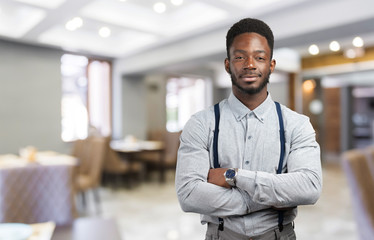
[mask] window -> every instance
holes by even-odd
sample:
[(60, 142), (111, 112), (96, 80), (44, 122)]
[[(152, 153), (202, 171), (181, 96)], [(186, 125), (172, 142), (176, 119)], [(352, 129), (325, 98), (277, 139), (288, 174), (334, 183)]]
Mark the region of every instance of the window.
[(210, 95), (208, 90), (208, 86), (209, 82), (207, 79), (197, 78), (179, 77), (181, 78), (172, 78), (168, 79), (167, 86), (166, 103), (167, 125), (166, 127), (169, 132), (176, 132), (182, 130), (185, 124), (192, 115), (197, 112), (207, 107), (210, 103), (208, 99), (210, 99)]
[(61, 122), (62, 128), (61, 135), (62, 141), (73, 141), (79, 139), (83, 139), (87, 137), (91, 128), (101, 135), (106, 136), (111, 135), (111, 104), (110, 64), (105, 61), (90, 60), (87, 57), (67, 54), (64, 54), (61, 59), (62, 90), (61, 109), (62, 121)]

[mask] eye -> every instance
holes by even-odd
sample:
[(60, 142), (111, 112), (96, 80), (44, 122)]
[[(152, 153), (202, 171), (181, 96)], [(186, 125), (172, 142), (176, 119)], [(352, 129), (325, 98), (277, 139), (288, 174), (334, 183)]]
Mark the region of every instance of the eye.
[(234, 58), (239, 60), (240, 59), (245, 59), (241, 56), (237, 56)]

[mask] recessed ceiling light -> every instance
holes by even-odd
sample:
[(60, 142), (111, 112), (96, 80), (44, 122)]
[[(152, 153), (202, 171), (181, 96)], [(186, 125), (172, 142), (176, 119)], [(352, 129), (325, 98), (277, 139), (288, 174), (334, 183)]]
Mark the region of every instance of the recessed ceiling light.
[(164, 13), (166, 11), (166, 7), (165, 3), (161, 2), (158, 2), (154, 4), (153, 8), (155, 12), (160, 13)]
[(178, 6), (182, 4), (183, 4), (183, 0), (171, 0), (171, 3), (176, 6)]
[(356, 53), (354, 49), (347, 49), (344, 53), (345, 57), (350, 58), (352, 59), (356, 57)]
[(73, 31), (79, 28), (83, 25), (83, 21), (80, 17), (76, 17), (70, 20), (66, 23), (65, 28), (70, 31)]
[(362, 47), (364, 46), (364, 42), (362, 38), (360, 37), (355, 37), (352, 42), (353, 46), (358, 47)]
[(339, 42), (335, 41), (332, 41), (329, 46), (330, 50), (336, 52), (340, 50), (340, 46)]
[(118, 0), (121, 2), (126, 2), (126, 0)]
[(111, 30), (107, 27), (103, 27), (99, 29), (99, 35), (104, 38), (106, 38), (110, 36), (111, 34)]
[(319, 54), (319, 49), (317, 45), (313, 44), (309, 47), (309, 49), (308, 50), (311, 55), (315, 55)]

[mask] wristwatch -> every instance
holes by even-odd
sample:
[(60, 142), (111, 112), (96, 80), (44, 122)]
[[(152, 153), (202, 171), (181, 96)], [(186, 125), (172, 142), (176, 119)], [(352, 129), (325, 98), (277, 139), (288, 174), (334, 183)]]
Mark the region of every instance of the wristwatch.
[(237, 172), (238, 170), (234, 168), (230, 168), (225, 171), (224, 176), (226, 180), (226, 181), (230, 186), (235, 187), (236, 185), (236, 178)]

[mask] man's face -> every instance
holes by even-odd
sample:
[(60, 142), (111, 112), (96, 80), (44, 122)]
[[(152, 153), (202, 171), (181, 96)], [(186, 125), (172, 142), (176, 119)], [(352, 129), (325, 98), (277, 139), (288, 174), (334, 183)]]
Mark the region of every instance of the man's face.
[(267, 84), (269, 81), (269, 75), (273, 72), (275, 65), (275, 60), (271, 60), (271, 52), (267, 42), (266, 38), (256, 33), (244, 33), (235, 37), (229, 51), (230, 55), (230, 59), (225, 59), (225, 69), (230, 74), (233, 86), (232, 85), (234, 94), (238, 92), (249, 94), (251, 95), (259, 93), (263, 91), (267, 91)]

